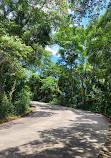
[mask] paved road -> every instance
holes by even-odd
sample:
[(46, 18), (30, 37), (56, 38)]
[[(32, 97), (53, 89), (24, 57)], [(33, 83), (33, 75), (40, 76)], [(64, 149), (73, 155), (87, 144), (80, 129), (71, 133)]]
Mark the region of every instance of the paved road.
[(45, 103), (33, 102), (34, 105), (37, 105), (35, 112), (26, 117), (16, 120), (0, 125), (0, 158), (96, 158), (98, 155), (101, 147), (104, 143), (106, 139), (108, 127), (108, 121), (104, 117), (100, 115), (82, 111), (59, 106), (51, 105)]

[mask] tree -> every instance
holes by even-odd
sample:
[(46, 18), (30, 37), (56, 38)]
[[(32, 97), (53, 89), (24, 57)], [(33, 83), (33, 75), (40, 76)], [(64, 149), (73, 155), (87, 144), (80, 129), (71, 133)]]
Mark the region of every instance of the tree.
[(88, 19), (90, 23), (91, 22), (94, 21), (94, 20), (99, 18), (100, 12), (102, 10), (105, 8), (106, 8), (107, 0), (101, 1), (103, 0), (69, 0), (69, 2), (70, 6), (69, 4), (72, 13), (70, 14), (70, 18), (72, 22), (72, 23), (76, 23), (77, 24), (78, 22), (79, 26), (82, 21), (83, 16), (84, 17)]
[(111, 12), (110, 3), (105, 14), (100, 17), (100, 19), (96, 20), (95, 23), (90, 24), (86, 30), (87, 36), (87, 49), (88, 60), (92, 67), (91, 73), (94, 75), (89, 74), (90, 76), (90, 84), (92, 84), (92, 88), (93, 92), (92, 94), (93, 96), (93, 100), (95, 100), (95, 108), (101, 112), (101, 111), (104, 113), (110, 113), (110, 105), (109, 101), (110, 95), (110, 60), (111, 60), (110, 56), (111, 49), (110, 51), (111, 45), (111, 30)]
[[(39, 100), (47, 102), (59, 103), (64, 105), (77, 104), (84, 104), (84, 108), (110, 114), (111, 113), (109, 104), (110, 100), (110, 65), (111, 39), (111, 3), (109, 3), (106, 13), (97, 20), (97, 15), (99, 15), (99, 8), (105, 7), (103, 2), (98, 0), (94, 1), (90, 0), (77, 0), (73, 1), (59, 0), (49, 1), (43, 0), (20, 0), (16, 1), (8, 0), (1, 0), (0, 3), (0, 95), (0, 108), (3, 117), (8, 116), (9, 111), (14, 114), (23, 114), (28, 109), (29, 103), (29, 99), (31, 96), (30, 89), (33, 94), (32, 96), (34, 100)], [(51, 62), (51, 53), (44, 49), (45, 46), (54, 43), (59, 44), (60, 48), (59, 53), (60, 57), (58, 62), (55, 64)], [(83, 27), (77, 27), (80, 25), (75, 25), (76, 22), (80, 22), (83, 16), (89, 16), (88, 18), (93, 20), (85, 30)], [(56, 30), (56, 34), (52, 35), (54, 30)], [(71, 8), (71, 14), (69, 13)], [(94, 12), (96, 8), (96, 12)]]
[(41, 89), (40, 89), (42, 85), (42, 82), (39, 74), (32, 74), (28, 79), (28, 83), (27, 83), (30, 88), (30, 89), (33, 94), (33, 98), (32, 98), (35, 102), (37, 100), (38, 101), (42, 99), (41, 96)]
[(76, 94), (74, 88), (75, 83), (74, 79), (75, 73), (77, 77), (76, 78), (78, 81), (78, 77), (81, 82), (81, 88), (82, 94), (81, 92), (82, 98), (82, 104), (85, 104), (85, 89), (84, 85), (85, 69), (81, 67), (84, 67), (85, 59), (85, 30), (82, 28), (78, 28), (69, 26), (67, 29), (63, 28), (57, 33), (56, 32), (55, 39), (55, 40), (61, 47), (60, 51), (59, 49), (60, 58), (59, 63), (66, 65), (67, 69), (68, 71), (69, 69), (69, 76), (71, 83), (70, 81), (71, 87), (71, 91), (72, 93), (70, 95), (71, 100), (73, 100), (72, 102), (74, 101), (73, 99)]
[[(0, 56), (0, 71), (1, 81), (3, 77), (4, 79), (4, 75), (8, 73), (7, 71), (11, 72), (10, 73), (10, 77), (11, 75), (13, 79), (14, 78), (21, 76), (23, 71), (24, 71), (24, 68), (22, 66), (22, 61), (26, 61), (27, 55), (27, 54), (32, 52), (33, 51), (31, 47), (27, 46), (24, 43), (23, 45), (21, 40), (22, 39), (20, 39), (16, 37), (11, 37), (8, 35), (2, 35), (0, 38), (0, 51), (1, 49)], [(10, 69), (8, 69), (9, 67), (10, 64)], [(1, 90), (3, 89), (1, 88), (0, 88)]]
[[(16, 87), (20, 81), (21, 78), (26, 77), (27, 73), (27, 71), (24, 67), (24, 62), (27, 63), (27, 55), (33, 51), (34, 50), (30, 47), (25, 45), (20, 38), (14, 36), (10, 36), (7, 34), (6, 34), (4, 29), (2, 28), (0, 31), (0, 52), (0, 106), (1, 112), (0, 116), (3, 117), (5, 117), (9, 115), (7, 114), (12, 114), (13, 111), (14, 113), (14, 104), (12, 103), (14, 99), (13, 97), (16, 90)], [(27, 108), (24, 110), (27, 110), (29, 102), (29, 100), (27, 103)], [(28, 100), (28, 95), (27, 94), (27, 98)], [(22, 99), (24, 98), (23, 96)], [(25, 103), (24, 106), (26, 105)]]

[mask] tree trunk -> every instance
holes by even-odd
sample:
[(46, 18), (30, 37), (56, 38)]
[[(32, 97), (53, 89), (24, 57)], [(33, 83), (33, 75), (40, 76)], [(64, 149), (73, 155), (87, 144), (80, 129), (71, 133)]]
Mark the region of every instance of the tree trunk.
[(2, 83), (3, 79), (3, 71), (4, 65), (3, 63), (0, 67), (0, 98), (2, 99), (4, 92)]
[(11, 90), (9, 94), (9, 99), (11, 103), (13, 92), (14, 94), (16, 83), (16, 78), (15, 80)]
[(82, 105), (85, 105), (85, 92), (84, 81), (83, 77), (84, 75), (84, 73), (82, 77), (78, 71), (77, 69), (76, 71), (80, 78), (81, 82), (81, 88), (82, 94), (81, 92), (82, 98)]
[(82, 104), (85, 105), (85, 89), (84, 85), (84, 81), (81, 77), (81, 83), (82, 95)]
[(73, 73), (72, 64), (71, 66), (71, 83), (72, 93), (71, 102), (73, 102), (74, 90), (74, 82), (73, 77)]

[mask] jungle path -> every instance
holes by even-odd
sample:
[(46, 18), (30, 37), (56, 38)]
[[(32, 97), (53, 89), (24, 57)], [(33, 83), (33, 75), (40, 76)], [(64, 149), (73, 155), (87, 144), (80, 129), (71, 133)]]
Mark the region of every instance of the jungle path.
[(109, 124), (106, 118), (101, 115), (74, 109), (60, 106), (37, 102), (33, 102), (31, 103), (37, 106), (34, 112), (26, 117), (19, 119), (6, 123), (0, 125), (0, 158), (96, 158), (98, 155), (102, 145), (105, 143), (107, 135)]

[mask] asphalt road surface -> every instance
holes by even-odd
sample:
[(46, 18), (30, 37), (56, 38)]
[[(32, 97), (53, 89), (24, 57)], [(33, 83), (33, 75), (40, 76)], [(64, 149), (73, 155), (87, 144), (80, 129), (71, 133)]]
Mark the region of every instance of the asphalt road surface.
[(32, 104), (37, 105), (35, 112), (26, 117), (22, 118), (6, 123), (0, 125), (0, 158), (96, 158), (98, 155), (102, 145), (105, 143), (109, 126), (107, 119), (101, 115), (83, 111), (81, 110), (77, 110), (70, 108), (47, 104), (46, 103), (32, 102)]

